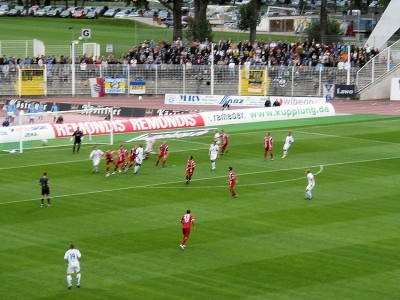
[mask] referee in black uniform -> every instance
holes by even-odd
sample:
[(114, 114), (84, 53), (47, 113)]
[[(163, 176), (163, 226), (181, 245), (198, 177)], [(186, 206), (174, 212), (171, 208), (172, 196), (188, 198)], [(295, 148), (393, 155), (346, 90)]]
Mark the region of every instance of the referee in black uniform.
[[(78, 126), (76, 130), (73, 134), (72, 137), (74, 137), (73, 152), (74, 154), (75, 152), (76, 149), (78, 154), (80, 149), (82, 138), (83, 138), (83, 134), (81, 130), (80, 130)], [(77, 150), (76, 148), (77, 145)]]
[(42, 195), (41, 202), (41, 207), (45, 206), (44, 205), (44, 201), (45, 195), (47, 198), (47, 206), (51, 207), (50, 198), (50, 192), (49, 179), (47, 176), (47, 172), (44, 172), (42, 177), (41, 177), (39, 181), (39, 186), (40, 184), (42, 192), (41, 190)]

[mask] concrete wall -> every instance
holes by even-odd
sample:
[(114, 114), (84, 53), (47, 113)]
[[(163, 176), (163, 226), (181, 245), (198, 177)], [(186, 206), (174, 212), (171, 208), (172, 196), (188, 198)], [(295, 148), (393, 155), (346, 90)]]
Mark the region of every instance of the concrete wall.
[(398, 65), (385, 75), (377, 80), (375, 82), (368, 86), (359, 93), (359, 100), (373, 100), (386, 99), (390, 99), (391, 83), (392, 78), (400, 77), (400, 65)]

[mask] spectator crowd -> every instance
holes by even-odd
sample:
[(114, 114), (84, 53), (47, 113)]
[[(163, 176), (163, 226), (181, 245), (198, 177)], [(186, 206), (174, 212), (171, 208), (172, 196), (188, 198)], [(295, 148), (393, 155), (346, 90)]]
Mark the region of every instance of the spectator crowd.
[[(340, 42), (327, 44), (321, 44), (307, 39), (294, 42), (284, 41), (257, 41), (253, 43), (246, 41), (235, 42), (230, 39), (220, 41), (214, 44), (214, 65), (225, 65), (233, 68), (237, 65), (300, 66), (310, 67), (320, 64), (325, 67), (333, 67), (344, 68), (348, 60), (348, 47), (350, 47), (350, 59), (351, 67), (360, 68), (369, 60), (378, 54), (378, 50), (370, 46), (344, 45)], [(212, 55), (211, 44), (207, 39), (201, 42), (197, 40), (193, 42), (184, 41), (179, 38), (174, 42), (146, 40), (140, 45), (130, 48), (127, 54), (123, 54), (118, 58), (113, 55), (94, 57), (90, 55), (77, 56), (76, 64), (80, 64), (81, 69), (86, 69), (88, 65), (98, 65), (119, 64), (125, 66), (147, 65), (151, 64), (198, 65), (204, 65), (211, 64)], [(64, 64), (71, 64), (71, 58), (63, 55), (57, 56), (49, 56), (18, 58), (12, 55), (8, 57), (4, 54), (0, 59), (0, 72), (3, 78), (7, 78), (10, 73), (15, 72), (17, 65), (37, 65), (41, 68), (45, 65)]]

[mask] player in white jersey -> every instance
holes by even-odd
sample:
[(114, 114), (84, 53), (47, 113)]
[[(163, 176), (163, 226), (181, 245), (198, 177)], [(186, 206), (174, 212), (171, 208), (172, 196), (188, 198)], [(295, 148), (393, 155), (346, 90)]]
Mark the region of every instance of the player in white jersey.
[(69, 250), (65, 252), (64, 259), (68, 264), (67, 271), (67, 277), (68, 289), (71, 289), (72, 285), (72, 274), (76, 272), (76, 284), (79, 289), (80, 285), (81, 278), (80, 267), (80, 263), (81, 253), (77, 248), (76, 250), (74, 244), (71, 243), (69, 246)]
[(150, 132), (146, 138), (145, 137), (146, 146), (144, 152), (144, 158), (142, 159), (147, 159), (153, 150), (155, 142), (155, 138), (154, 137)]
[(221, 135), (218, 130), (214, 130), (214, 143), (215, 141), (218, 146), (219, 146), (221, 142)]
[(95, 146), (91, 153), (90, 154), (90, 159), (92, 159), (93, 163), (93, 173), (98, 173), (98, 167), (100, 163), (101, 159), (102, 155), (103, 157), (104, 152), (97, 147), (99, 146)]
[(306, 186), (305, 196), (307, 200), (311, 200), (313, 197), (312, 193), (312, 189), (313, 189), (315, 185), (315, 181), (314, 176), (309, 169), (306, 170), (306, 175), (308, 183), (307, 188)]
[(144, 153), (143, 150), (143, 146), (140, 144), (138, 148), (136, 150), (136, 157), (135, 164), (136, 162), (134, 169), (134, 174), (137, 174), (140, 167), (143, 161), (143, 157)]
[(291, 145), (294, 141), (294, 139), (292, 135), (291, 136), (291, 132), (288, 132), (288, 134), (285, 139), (285, 143), (283, 147), (283, 154), (282, 158), (285, 158), (287, 156), (289, 148), (291, 147)]
[(216, 162), (215, 162), (218, 156), (219, 152), (219, 146), (218, 146), (216, 141), (212, 141), (214, 142), (210, 145), (209, 152), (210, 162), (211, 160), (212, 171), (215, 171), (216, 169)]

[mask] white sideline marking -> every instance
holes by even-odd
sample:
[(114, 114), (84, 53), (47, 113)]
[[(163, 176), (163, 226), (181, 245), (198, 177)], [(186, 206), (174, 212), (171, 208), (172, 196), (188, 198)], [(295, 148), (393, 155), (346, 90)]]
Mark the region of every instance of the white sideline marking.
[[(400, 155), (395, 157), (379, 158), (374, 159), (353, 161), (345, 162), (334, 163), (314, 166), (300, 167), (284, 169), (276, 170), (272, 170), (262, 171), (247, 173), (237, 174), (240, 176), (252, 175), (264, 173), (269, 173), (285, 171), (301, 169), (314, 168), (318, 167), (321, 169), (313, 175), (317, 175), (320, 174), (326, 166), (331, 166), (362, 163), (376, 161), (381, 161), (395, 159), (399, 159)], [(80, 193), (69, 194), (56, 196), (51, 196), (52, 199), (90, 194), (94, 194), (98, 193), (119, 191), (124, 190), (144, 188), (163, 188), (162, 185), (168, 185), (172, 184), (183, 183), (184, 181), (183, 179), (178, 181), (137, 186), (124, 187), (115, 189), (99, 190)], [(39, 198), (35, 198), (22, 200), (12, 201), (0, 203), (0, 205), (10, 204), (41, 200), (40, 196)], [(270, 184), (299, 180), (299, 179), (303, 179), (306, 177), (299, 177), (299, 178), (283, 180), (284, 181), (277, 181), (265, 183), (260, 183), (257, 185)], [(193, 181), (209, 180), (219, 178), (225, 178), (228, 176), (218, 176), (216, 177), (211, 177), (199, 179), (194, 179)], [(208, 188), (213, 188), (222, 187), (226, 188), (227, 184), (223, 186), (213, 186)], [(167, 187), (176, 189), (177, 187)], [(204, 189), (205, 187), (201, 187)]]
[(347, 139), (354, 140), (370, 142), (377, 143), (393, 145), (400, 145), (399, 143), (382, 141), (370, 139), (358, 138), (342, 136), (335, 135), (329, 134), (317, 133), (305, 131), (297, 131), (295, 132), (312, 135), (316, 135), (328, 137), (337, 138)]

